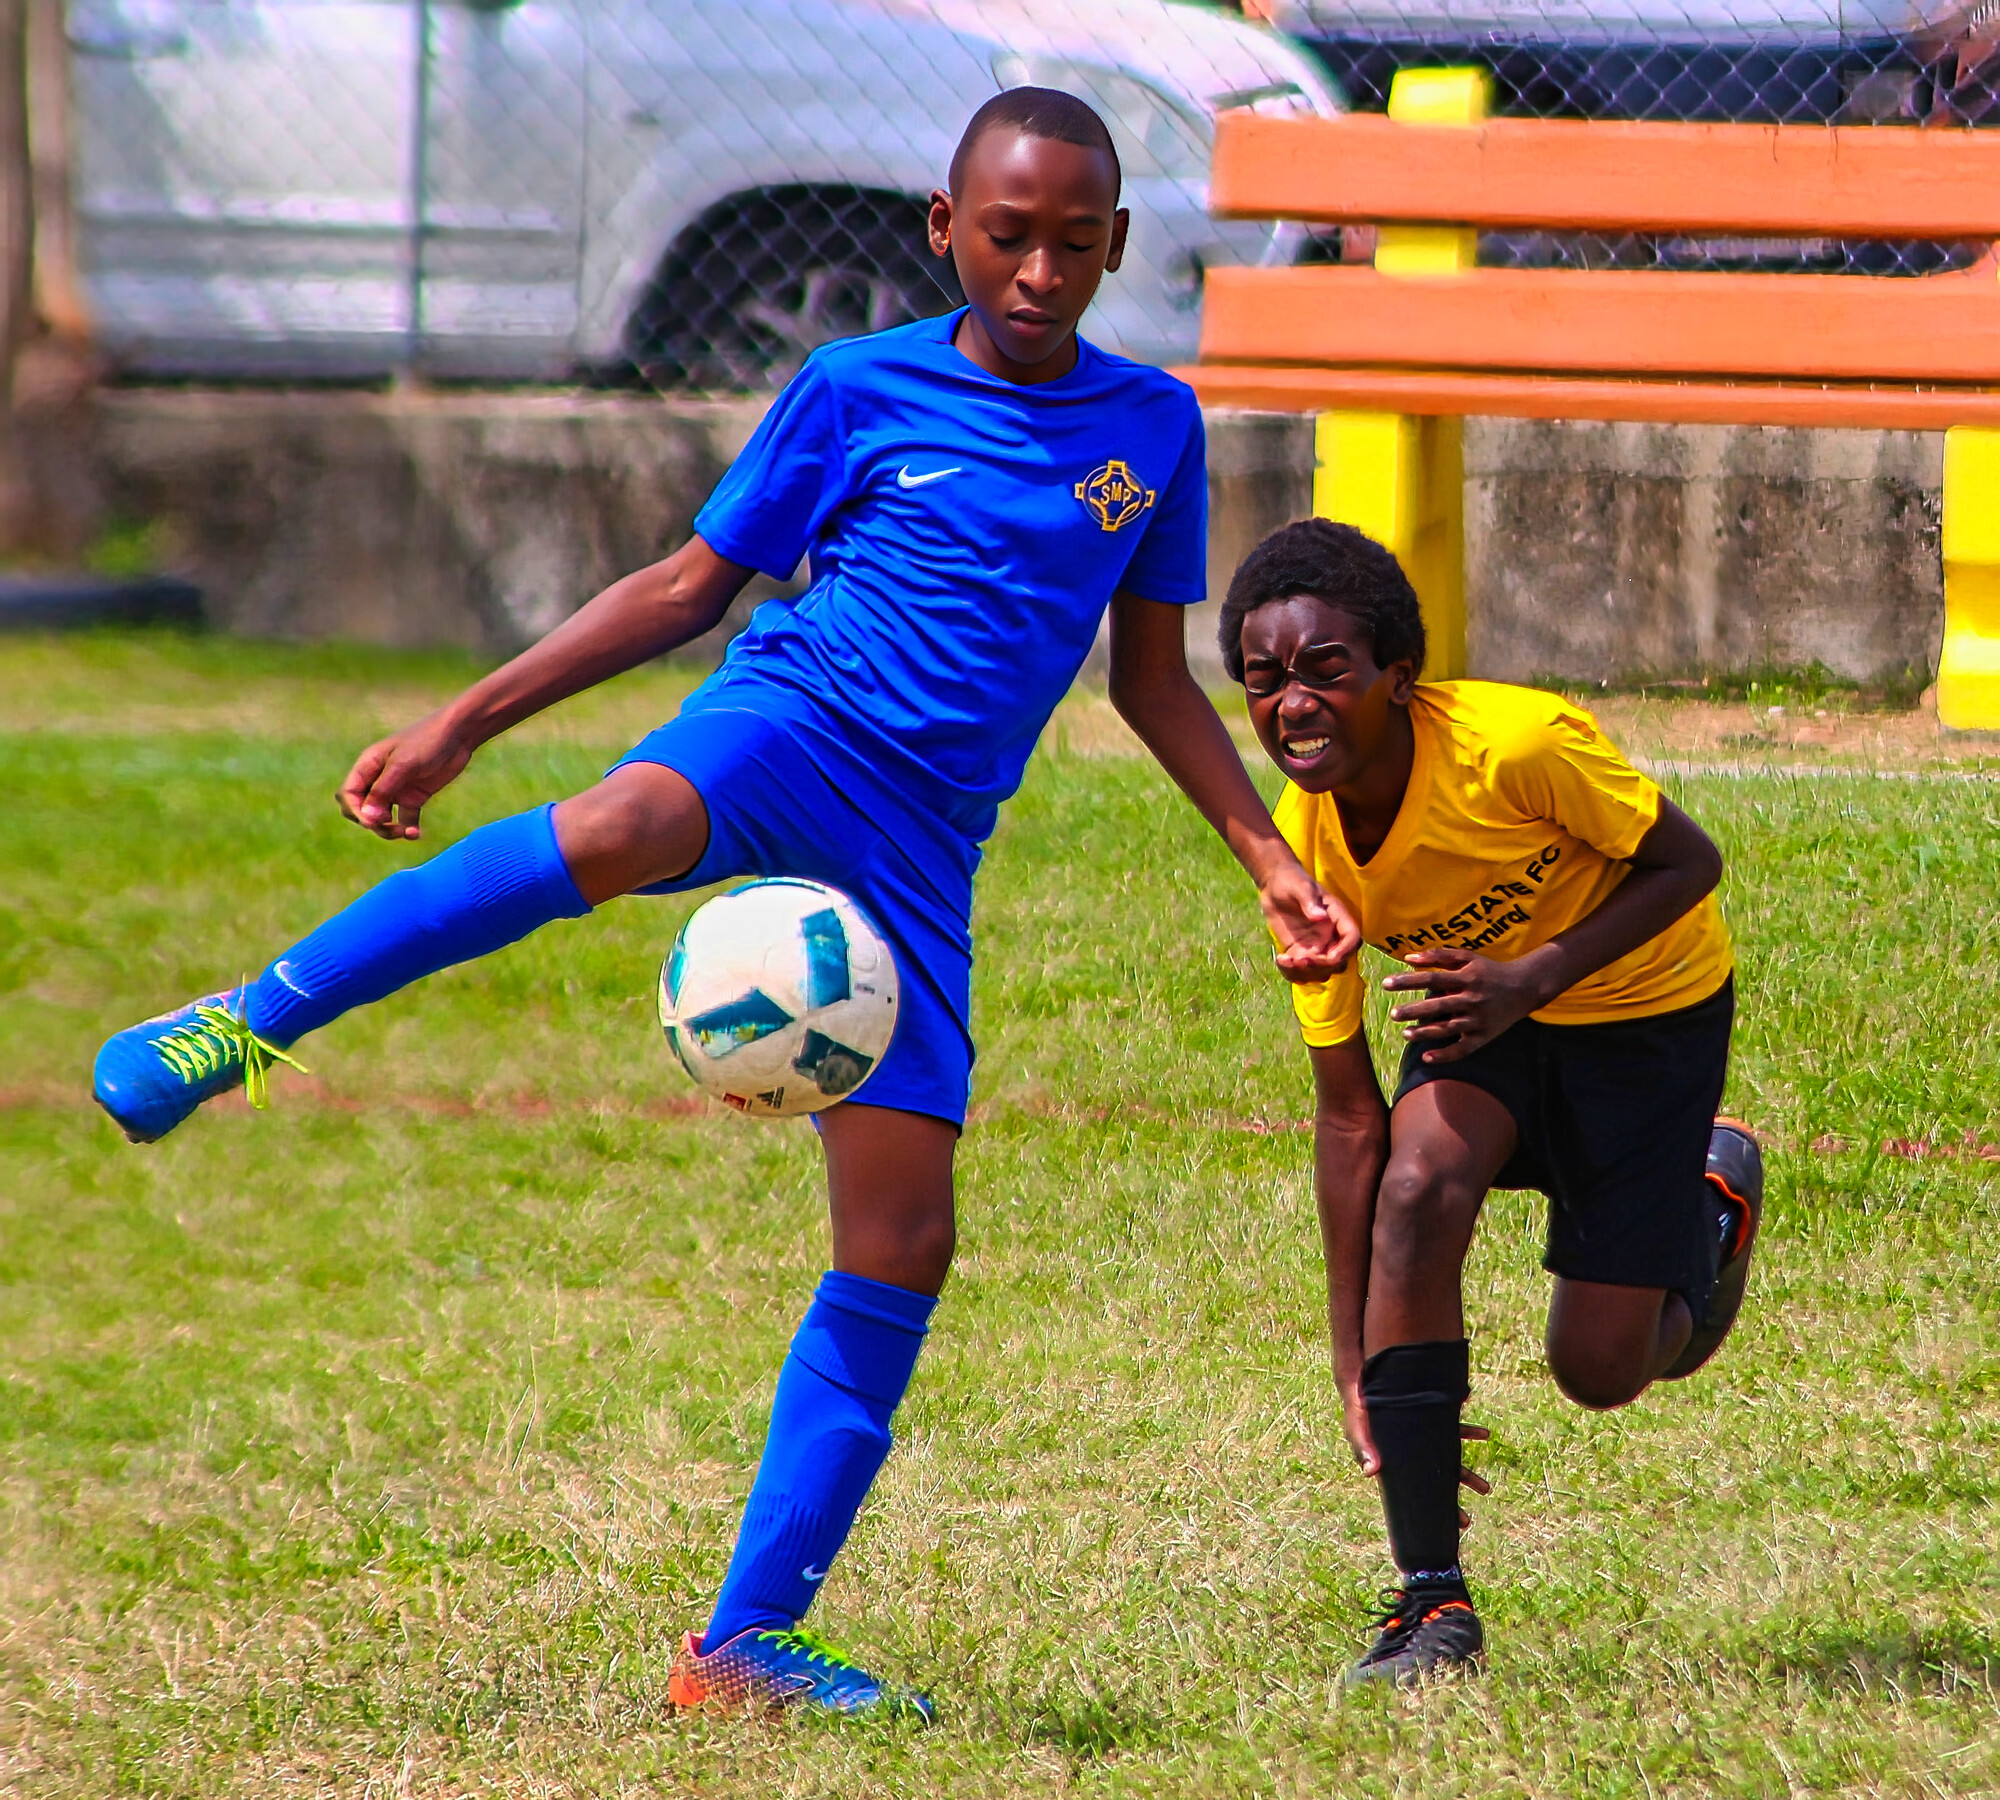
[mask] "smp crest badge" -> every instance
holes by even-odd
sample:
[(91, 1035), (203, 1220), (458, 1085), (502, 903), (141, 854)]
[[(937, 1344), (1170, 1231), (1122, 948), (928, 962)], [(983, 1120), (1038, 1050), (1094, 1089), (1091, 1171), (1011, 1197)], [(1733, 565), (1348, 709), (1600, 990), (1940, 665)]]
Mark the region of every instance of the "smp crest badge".
[(1083, 502), (1105, 532), (1115, 532), (1153, 506), (1157, 491), (1147, 487), (1123, 459), (1110, 459), (1073, 487), (1074, 497)]

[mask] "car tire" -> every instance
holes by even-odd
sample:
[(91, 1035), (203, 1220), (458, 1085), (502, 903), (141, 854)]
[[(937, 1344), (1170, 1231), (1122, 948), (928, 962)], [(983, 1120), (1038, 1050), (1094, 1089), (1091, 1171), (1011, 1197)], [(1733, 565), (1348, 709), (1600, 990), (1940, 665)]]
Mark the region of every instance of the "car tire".
[(962, 302), (950, 260), (931, 257), (926, 240), (927, 202), (908, 195), (853, 188), (765, 188), (710, 208), (671, 247), (627, 327), (625, 355), (641, 380), (650, 387), (768, 391), (783, 387), (812, 351), (827, 342), (937, 315)]

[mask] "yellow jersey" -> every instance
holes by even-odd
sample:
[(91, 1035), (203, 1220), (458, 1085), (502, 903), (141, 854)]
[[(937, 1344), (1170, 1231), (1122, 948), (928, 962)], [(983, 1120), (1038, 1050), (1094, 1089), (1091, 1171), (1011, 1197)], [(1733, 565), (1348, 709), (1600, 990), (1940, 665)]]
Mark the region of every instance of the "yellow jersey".
[[(1419, 949), (1454, 945), (1504, 962), (1535, 949), (1592, 913), (1626, 877), (1630, 858), (1659, 815), (1661, 790), (1608, 743), (1590, 714), (1547, 692), (1494, 682), (1418, 683), (1409, 706), (1415, 756), (1402, 805), (1385, 840), (1364, 865), (1352, 858), (1333, 797), (1287, 786), (1274, 812), (1282, 833), (1307, 869), (1354, 912), (1366, 942), (1401, 960)], [(1715, 992), (1732, 971), (1734, 952), (1713, 893), (1665, 931), (1568, 989), (1533, 1017), (1550, 1024), (1582, 1024), (1652, 1015), (1693, 1005)], [(1357, 960), (1325, 983), (1293, 985), (1294, 1006), (1308, 1045), (1344, 1043), (1362, 1027), (1362, 980)]]

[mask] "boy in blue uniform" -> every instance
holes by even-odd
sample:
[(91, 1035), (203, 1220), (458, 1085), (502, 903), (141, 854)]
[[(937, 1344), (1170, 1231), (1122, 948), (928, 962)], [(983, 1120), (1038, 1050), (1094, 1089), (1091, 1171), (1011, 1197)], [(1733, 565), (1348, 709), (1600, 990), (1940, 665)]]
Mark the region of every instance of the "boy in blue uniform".
[(841, 1712), (929, 1702), (891, 1693), (800, 1624), (890, 1446), (889, 1420), (908, 1383), (955, 1245), (952, 1162), (968, 1099), (971, 884), (983, 842), (1111, 605), (1113, 701), (1255, 879), (1288, 976), (1326, 978), (1358, 942), (1283, 841), (1183, 658), (1182, 607), (1204, 596), (1205, 474), (1200, 413), (1182, 383), (1090, 347), (1075, 325), (1125, 241), (1115, 153), (1101, 119), (1053, 90), (1015, 89), (975, 113), (931, 210), (932, 249), (953, 255), (969, 304), (957, 314), (821, 349), (785, 391), (672, 558), (614, 584), (548, 637), (433, 716), (365, 751), (338, 796), (346, 815), (387, 839), (416, 839), (422, 808), (486, 741), (528, 715), (711, 629), (754, 569), (783, 577), (809, 555), (812, 584), (796, 605), (766, 607), (685, 707), (582, 796), (480, 829), (430, 862), (390, 878), (273, 962), (259, 979), (117, 1034), (98, 1056), (96, 1097), (136, 1141), (162, 1137), (207, 1098), (245, 1084), (260, 1103), (265, 1069), (305, 1033), (424, 976), (628, 893), (681, 891), (740, 876), (788, 874), (823, 880), (855, 896), (892, 944), (903, 984), (897, 1035), (864, 1090), (819, 1118), (828, 1171), (833, 1257), (781, 1372), (763, 1459), (709, 1629), (688, 1636), (669, 1683), (674, 1701), (801, 1701)]

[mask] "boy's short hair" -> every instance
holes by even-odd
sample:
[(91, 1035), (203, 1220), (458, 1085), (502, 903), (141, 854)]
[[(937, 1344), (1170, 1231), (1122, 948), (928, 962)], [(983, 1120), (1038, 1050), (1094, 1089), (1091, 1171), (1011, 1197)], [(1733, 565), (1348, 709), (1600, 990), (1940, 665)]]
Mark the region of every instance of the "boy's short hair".
[(1262, 540), (1243, 561), (1233, 577), (1221, 611), (1218, 635), (1224, 668), (1233, 680), (1243, 680), (1242, 628), (1246, 616), (1260, 607), (1298, 595), (1309, 595), (1341, 608), (1368, 627), (1375, 664), (1381, 667), (1407, 658), (1420, 672), (1426, 652), (1426, 637), (1417, 596), (1394, 553), (1353, 526), (1315, 517), (1282, 527)]
[(1114, 141), (1103, 119), (1088, 103), (1066, 92), (1044, 87), (1024, 86), (1006, 90), (985, 101), (971, 117), (954, 152), (948, 172), (949, 191), (955, 196), (960, 190), (964, 165), (972, 147), (988, 130), (1004, 126), (1033, 137), (1101, 151), (1109, 160), (1114, 176), (1114, 200), (1122, 185), (1122, 172)]

